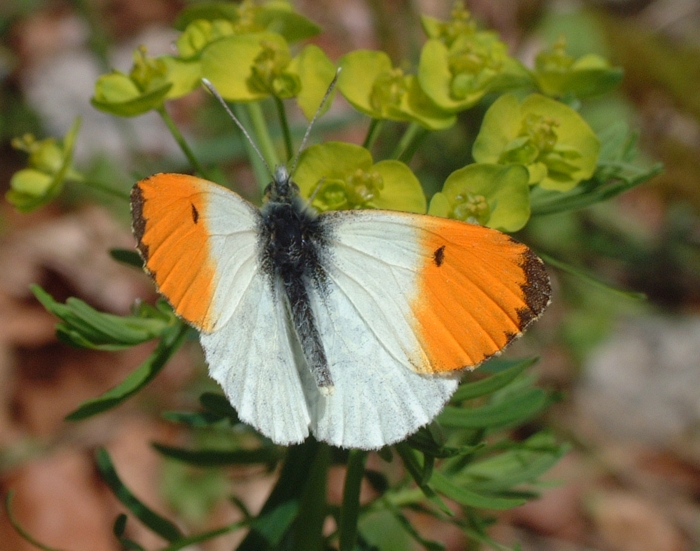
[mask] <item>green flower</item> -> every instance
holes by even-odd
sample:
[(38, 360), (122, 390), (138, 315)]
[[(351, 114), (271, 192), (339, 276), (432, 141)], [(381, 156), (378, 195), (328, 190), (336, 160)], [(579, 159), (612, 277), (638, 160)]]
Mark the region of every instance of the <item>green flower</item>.
[(437, 39), (449, 46), (453, 44), (456, 39), (464, 35), (473, 35), (476, 31), (476, 25), (471, 16), (470, 12), (464, 7), (463, 3), (456, 2), (451, 11), (450, 20), (446, 21), (442, 21), (425, 15), (421, 16), (421, 22), (425, 33), (431, 39)]
[(29, 212), (48, 203), (56, 197), (62, 189), (66, 179), (81, 179), (80, 175), (72, 171), (71, 167), (75, 140), (81, 122), (77, 119), (65, 137), (62, 144), (58, 144), (55, 139), (51, 138), (38, 141), (31, 135), (26, 135), (21, 138), (15, 138), (12, 142), (13, 148), (29, 153), (28, 167), (15, 173), (10, 180), (10, 188), (6, 194), (6, 199), (17, 209), (22, 212)]
[(595, 54), (589, 54), (576, 59), (566, 53), (566, 39), (562, 36), (553, 45), (551, 49), (543, 51), (537, 55), (535, 63), (534, 78), (540, 90), (545, 94), (549, 96), (561, 97), (570, 94), (582, 98), (607, 93), (616, 87), (622, 79), (623, 73), (622, 69), (612, 68), (604, 58)]
[(298, 186), (303, 197), (313, 197), (312, 206), (320, 211), (371, 208), (396, 210), (419, 213), (424, 213), (426, 209), (426, 201), (421, 185), (415, 176), (405, 164), (394, 160), (386, 160), (375, 164), (369, 151), (357, 145), (339, 142), (328, 142), (307, 148), (301, 155), (293, 177)]
[[(231, 21), (224, 19), (217, 19), (211, 20), (201, 19), (197, 19), (190, 22), (178, 38), (175, 44), (181, 59), (186, 60), (196, 59), (208, 45), (217, 40), (236, 34), (236, 29), (234, 25)], [(255, 32), (262, 32), (261, 28)]]
[(98, 109), (111, 114), (124, 117), (137, 116), (161, 107), (173, 85), (168, 79), (168, 66), (162, 59), (147, 58), (145, 48), (141, 47), (134, 52), (134, 64), (129, 75), (116, 71), (99, 77), (95, 85), (95, 92), (91, 101), (92, 105)]
[[(176, 43), (179, 56), (164, 56), (160, 58), (168, 67), (168, 79), (173, 86), (166, 99), (172, 99), (185, 95), (198, 87), (204, 74), (201, 66), (200, 57), (208, 46), (224, 38), (240, 35), (268, 33), (272, 33), (288, 42), (293, 42), (318, 34), (320, 28), (301, 15), (295, 12), (288, 2), (278, 0), (259, 6), (248, 0), (244, 0), (240, 5), (220, 2), (210, 2), (191, 5), (182, 11), (175, 26), (183, 31)], [(232, 71), (231, 59), (226, 59), (224, 69)]]
[(498, 39), (494, 33), (486, 32), (461, 33), (448, 45), (439, 39), (428, 40), (424, 46), (420, 58), (418, 76), (422, 90), (441, 108), (452, 113), (470, 108), (488, 93), (496, 90), (521, 86), (531, 82), (527, 71), (519, 62), (508, 55), (506, 45)]
[(232, 36), (218, 40), (205, 48), (201, 55), (202, 75), (210, 80), (225, 99), (233, 101), (255, 101), (273, 95), (281, 99), (296, 97), (297, 101), (307, 118), (313, 117), (328, 86), (335, 74), (335, 68), (333, 64), (318, 47), (311, 45), (305, 47), (295, 59), (291, 57), (289, 46), (282, 36), (272, 33), (255, 33)]
[(447, 178), (442, 190), (434, 195), (430, 203), (429, 214), (480, 224), (507, 232), (517, 231), (525, 225), (530, 216), (528, 172), (523, 165), (472, 164), (454, 172)]
[(528, 168), (530, 185), (539, 184), (542, 188), (563, 191), (570, 190), (580, 182), (593, 176), (597, 163), (600, 147), (599, 141), (589, 126), (577, 112), (564, 104), (537, 94), (530, 95), (521, 102), (514, 95), (508, 94), (499, 98), (487, 111), (472, 150), (473, 158), (479, 163), (522, 164)]
[(338, 62), (342, 69), (338, 81), (338, 88), (352, 106), (373, 118), (415, 122), (428, 129), (434, 130), (443, 129), (453, 125), (456, 119), (453, 115), (439, 108), (423, 91), (415, 75), (405, 75), (400, 68), (394, 68), (388, 55), (383, 52), (366, 50), (357, 50), (346, 55)]
[(294, 42), (317, 35), (321, 31), (318, 26), (294, 10), (293, 6), (289, 2), (282, 0), (272, 0), (260, 6), (249, 0), (245, 0), (238, 5), (226, 2), (204, 2), (192, 4), (183, 9), (175, 23), (175, 27), (186, 32), (188, 27), (195, 21), (203, 21), (210, 22), (214, 25), (227, 24), (228, 34), (241, 34), (262, 32), (266, 31), (278, 33), (289, 42)]

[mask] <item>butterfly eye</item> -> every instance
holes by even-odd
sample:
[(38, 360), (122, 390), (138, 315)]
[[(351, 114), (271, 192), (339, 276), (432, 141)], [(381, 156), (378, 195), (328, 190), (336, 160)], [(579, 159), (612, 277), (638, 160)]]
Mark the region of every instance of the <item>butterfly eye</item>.
[(268, 184), (267, 184), (263, 191), (263, 203), (265, 203), (269, 201), (271, 197), (272, 193), (272, 182)]

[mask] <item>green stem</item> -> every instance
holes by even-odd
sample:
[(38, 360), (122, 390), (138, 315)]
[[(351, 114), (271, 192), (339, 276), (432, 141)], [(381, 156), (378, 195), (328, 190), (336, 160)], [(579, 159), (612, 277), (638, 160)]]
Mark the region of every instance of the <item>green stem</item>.
[(260, 103), (248, 103), (246, 106), (253, 130), (258, 141), (258, 146), (263, 156), (268, 164), (271, 168), (279, 164), (279, 159), (264, 116)]
[(342, 506), (340, 515), (339, 530), (339, 541), (340, 551), (351, 551), (355, 547), (357, 535), (357, 526), (360, 508), (360, 493), (361, 483), (364, 476), (364, 467), (367, 456), (367, 452), (354, 449), (350, 451), (345, 480)]
[(177, 143), (197, 173), (204, 178), (208, 177), (206, 172), (197, 159), (178, 128), (171, 116), (169, 115), (164, 107), (157, 108), (157, 111), (163, 120)]
[(287, 161), (290, 162), (294, 153), (293, 148), (291, 134), (283, 102), (279, 97), (273, 95), (277, 109), (285, 145), (286, 155)]
[[(264, 116), (260, 103), (250, 103), (245, 105), (246, 118), (250, 123), (254, 135), (257, 140), (257, 145), (267, 165), (257, 164), (253, 156), (250, 157), (252, 163), (262, 191), (270, 181), (271, 174), (270, 173), (279, 163), (279, 159)], [(257, 157), (254, 152), (251, 154)]]
[(376, 119), (372, 118), (366, 137), (363, 144), (363, 148), (370, 150), (374, 145), (384, 126), (384, 120)]
[(298, 513), (293, 530), (292, 543), (291, 549), (298, 551), (323, 551), (324, 547), (323, 528), (324, 522), (328, 513), (326, 500), (328, 471), (331, 455), (329, 446), (324, 443), (318, 443), (315, 455), (312, 462), (308, 467), (309, 473), (305, 488), (300, 500)]
[[(252, 132), (249, 139), (242, 135), (242, 142), (260, 190), (264, 191), (271, 178), (270, 166), (265, 158), (266, 153), (259, 150), (257, 145), (252, 140), (261, 140)], [(250, 106), (246, 106), (242, 104), (237, 103), (230, 105), (234, 114), (244, 127), (252, 130), (253, 124), (250, 114)]]
[(428, 132), (425, 128), (414, 122), (410, 123), (393, 152), (390, 158), (399, 160), (403, 162), (408, 162), (412, 157), (424, 137), (427, 136)]
[[(301, 444), (289, 447), (286, 453), (286, 457), (277, 481), (273, 489), (257, 517), (257, 521), (273, 515), (287, 507), (293, 505), (301, 500), (311, 475), (309, 467), (314, 461), (320, 444), (311, 437)], [(268, 533), (254, 520), (250, 531), (241, 544), (237, 547), (237, 551), (256, 551), (269, 548), (270, 527), (264, 526), (268, 529)], [(284, 528), (284, 534), (275, 539), (279, 541), (287, 532), (287, 528)]]

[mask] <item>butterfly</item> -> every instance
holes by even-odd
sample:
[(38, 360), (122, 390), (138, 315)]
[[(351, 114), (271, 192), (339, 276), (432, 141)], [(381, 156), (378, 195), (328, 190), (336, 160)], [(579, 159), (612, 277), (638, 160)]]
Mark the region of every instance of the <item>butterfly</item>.
[(284, 166), (275, 169), (264, 206), (259, 209), (229, 189), (196, 177), (182, 174), (158, 174), (137, 182), (131, 193), (133, 228), (146, 268), (177, 314), (198, 330), (211, 376), (219, 383), (241, 419), (280, 445), (299, 443), (311, 432), (317, 439), (338, 447), (374, 449), (400, 441), (431, 421), (440, 412), (457, 387), (462, 371), (474, 368), (503, 349), (542, 313), (549, 302), (550, 284), (543, 262), (528, 248), (496, 230), (469, 223), (425, 215), (376, 210), (314, 212), (302, 197)]

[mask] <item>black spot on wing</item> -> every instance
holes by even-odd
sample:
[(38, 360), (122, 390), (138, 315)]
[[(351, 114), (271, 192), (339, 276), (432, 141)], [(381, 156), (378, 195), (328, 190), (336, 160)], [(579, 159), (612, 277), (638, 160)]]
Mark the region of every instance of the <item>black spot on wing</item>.
[(433, 256), (434, 262), (437, 267), (439, 267), (443, 264), (445, 256), (445, 246), (443, 245), (434, 251)]
[(198, 222), (199, 217), (199, 213), (194, 204), (191, 204), (191, 211), (192, 217), (194, 224), (197, 224)]

